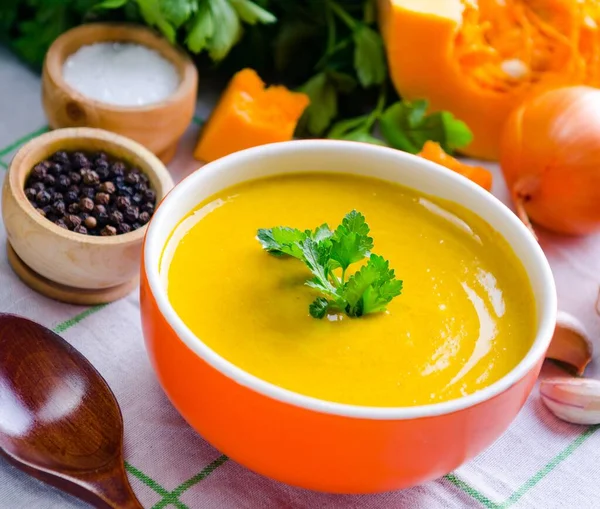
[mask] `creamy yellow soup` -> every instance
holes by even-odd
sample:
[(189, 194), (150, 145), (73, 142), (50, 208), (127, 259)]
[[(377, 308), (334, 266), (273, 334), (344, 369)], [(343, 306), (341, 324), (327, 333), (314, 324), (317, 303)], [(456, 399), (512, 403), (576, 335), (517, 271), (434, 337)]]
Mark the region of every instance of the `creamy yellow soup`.
[[(493, 383), (513, 369), (530, 348), (534, 337), (535, 309), (532, 291), (524, 268), (504, 239), (480, 218), (458, 206), (427, 197), (406, 188), (375, 179), (347, 175), (299, 174), (247, 182), (226, 190), (205, 201), (177, 227), (160, 264), (169, 298), (176, 312), (201, 341), (240, 368), (268, 382), (299, 393), (329, 401), (367, 406), (409, 406), (440, 402), (466, 395)], [(279, 258), (264, 252), (256, 237), (257, 229), (284, 225), (309, 230), (325, 222), (333, 229), (352, 208), (364, 213), (374, 241), (374, 252), (387, 258), (404, 285), (402, 294), (389, 303), (387, 312), (356, 318), (334, 314), (319, 320), (309, 316), (308, 307), (318, 294), (303, 283), (312, 276), (302, 262), (291, 258)]]

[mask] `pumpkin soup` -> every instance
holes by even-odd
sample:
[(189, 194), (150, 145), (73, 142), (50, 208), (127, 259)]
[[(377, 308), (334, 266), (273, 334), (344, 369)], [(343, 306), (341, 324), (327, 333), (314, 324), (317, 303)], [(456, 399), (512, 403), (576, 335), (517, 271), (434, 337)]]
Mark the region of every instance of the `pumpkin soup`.
[[(505, 240), (480, 218), (454, 204), (443, 202), (391, 183), (365, 177), (314, 173), (265, 178), (237, 185), (204, 201), (178, 225), (168, 242), (161, 263), (161, 275), (173, 308), (195, 335), (216, 352), (240, 368), (264, 380), (298, 393), (335, 402), (372, 406), (409, 406), (441, 402), (469, 394), (498, 380), (516, 366), (532, 345), (535, 323), (535, 305), (527, 274)], [(355, 317), (331, 309), (321, 320), (310, 316), (309, 305), (320, 295), (316, 290), (305, 285), (312, 273), (295, 258), (268, 255), (257, 240), (257, 229), (286, 225), (305, 231), (327, 222), (334, 229), (351, 209), (360, 211), (369, 225), (375, 253), (386, 259), (403, 286), (401, 294), (386, 304), (386, 311)]]

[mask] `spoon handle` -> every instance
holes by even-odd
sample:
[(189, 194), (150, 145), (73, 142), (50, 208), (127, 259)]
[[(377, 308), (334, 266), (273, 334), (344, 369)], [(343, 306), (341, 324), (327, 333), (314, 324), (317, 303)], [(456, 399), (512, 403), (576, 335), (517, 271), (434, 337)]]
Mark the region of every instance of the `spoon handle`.
[(121, 465), (101, 476), (96, 476), (92, 479), (81, 480), (76, 482), (88, 492), (88, 496), (81, 496), (79, 497), (91, 503), (96, 507), (104, 509), (144, 509), (136, 497), (129, 483), (123, 466)]

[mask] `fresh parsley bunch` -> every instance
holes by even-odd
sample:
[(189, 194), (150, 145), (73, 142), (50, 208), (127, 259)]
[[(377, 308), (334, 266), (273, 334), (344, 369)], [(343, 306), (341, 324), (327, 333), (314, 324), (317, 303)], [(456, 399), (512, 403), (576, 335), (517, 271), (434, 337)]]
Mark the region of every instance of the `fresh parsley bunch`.
[[(312, 231), (286, 227), (278, 227), (258, 230), (258, 240), (266, 251), (277, 256), (291, 256), (304, 262), (314, 276), (305, 284), (323, 294), (310, 304), (308, 313), (315, 318), (321, 319), (329, 312), (344, 312), (351, 317), (358, 317), (368, 314), (385, 311), (388, 303), (395, 297), (401, 294), (403, 282), (395, 278), (394, 270), (389, 268), (389, 262), (382, 257), (371, 253), (373, 246), (373, 240), (369, 235), (370, 229), (361, 213), (354, 210), (345, 216), (341, 224), (333, 232), (326, 223)], [(366, 258), (369, 260), (357, 271), (346, 279), (348, 267)]]

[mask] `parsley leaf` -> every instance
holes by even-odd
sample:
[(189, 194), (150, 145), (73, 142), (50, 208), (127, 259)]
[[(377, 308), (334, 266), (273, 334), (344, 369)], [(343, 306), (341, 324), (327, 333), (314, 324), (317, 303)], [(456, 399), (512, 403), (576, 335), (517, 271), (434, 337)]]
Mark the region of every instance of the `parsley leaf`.
[(368, 236), (370, 229), (365, 220), (364, 216), (355, 210), (347, 214), (344, 218), (341, 225), (335, 230), (332, 240), (331, 255), (331, 259), (336, 262), (342, 269), (344, 273), (350, 264), (357, 262), (364, 258), (373, 246), (373, 239)]
[(402, 101), (396, 102), (387, 108), (380, 117), (380, 125), (382, 133), (392, 147), (412, 153), (419, 153), (426, 141), (430, 140), (438, 142), (447, 153), (452, 153), (456, 149), (467, 145), (472, 139), (472, 133), (463, 121), (458, 120), (449, 112), (438, 112), (427, 115), (428, 102), (424, 100), (419, 100), (414, 102)]
[(329, 301), (323, 297), (319, 297), (309, 305), (309, 312), (311, 316), (318, 319), (322, 319), (327, 313), (329, 306)]
[(250, 0), (230, 0), (230, 2), (233, 6), (242, 20), (250, 25), (254, 25), (258, 23), (268, 24), (276, 22), (277, 18), (272, 14)]
[[(287, 255), (302, 260), (314, 276), (304, 284), (322, 294), (309, 305), (309, 315), (320, 320), (329, 312), (344, 312), (351, 317), (359, 317), (367, 314), (385, 311), (388, 303), (402, 292), (402, 281), (397, 280), (393, 269), (389, 268), (389, 262), (382, 257), (371, 253), (373, 246), (373, 240), (369, 235), (370, 229), (363, 215), (354, 209), (344, 217), (341, 224), (332, 232), (326, 223), (313, 230), (304, 231), (288, 227), (277, 227), (269, 229), (259, 229), (257, 237), (264, 249), (270, 253), (279, 256)], [(352, 264), (363, 260), (368, 257), (368, 262), (364, 265), (345, 282), (346, 269)], [(335, 273), (341, 268), (341, 275)]]
[(389, 268), (389, 262), (380, 256), (372, 254), (368, 263), (351, 277), (345, 287), (344, 295), (347, 303), (346, 313), (350, 316), (360, 316), (371, 313), (384, 311), (388, 303), (396, 296), (401, 294), (403, 282), (395, 279), (394, 270)]
[(353, 39), (355, 44), (354, 61), (354, 65), (360, 82), (363, 87), (367, 87), (374, 84), (382, 84), (386, 77), (386, 66), (383, 43), (381, 37), (377, 32), (365, 25), (360, 24), (353, 32)]
[(275, 255), (287, 255), (302, 259), (303, 255), (300, 243), (307, 237), (306, 233), (294, 228), (282, 227), (276, 227), (271, 229), (259, 229), (257, 237), (264, 249)]
[(327, 128), (330, 124), (332, 119), (337, 115), (337, 93), (334, 85), (325, 72), (322, 72), (315, 75), (304, 84), (299, 90), (308, 95), (310, 99), (310, 103), (300, 120), (301, 129), (305, 126), (310, 133), (317, 136), (321, 135)]

